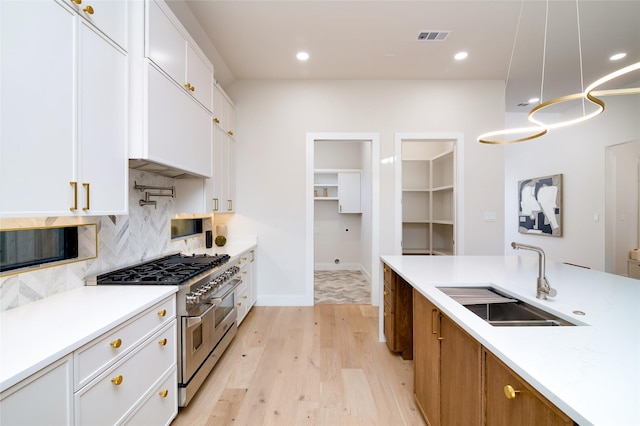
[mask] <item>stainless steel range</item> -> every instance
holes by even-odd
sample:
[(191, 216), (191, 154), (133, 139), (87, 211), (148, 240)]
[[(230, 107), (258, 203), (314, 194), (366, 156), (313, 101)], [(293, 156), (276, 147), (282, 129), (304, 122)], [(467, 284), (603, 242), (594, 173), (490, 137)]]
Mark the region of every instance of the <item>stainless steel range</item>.
[(234, 290), (242, 282), (238, 273), (240, 268), (228, 264), (230, 255), (185, 255), (176, 253), (104, 274), (88, 278), (87, 285), (178, 285), (177, 297), (178, 334), (180, 341), (178, 348), (178, 401), (180, 407), (185, 407), (211, 371), (237, 332), (237, 318)]

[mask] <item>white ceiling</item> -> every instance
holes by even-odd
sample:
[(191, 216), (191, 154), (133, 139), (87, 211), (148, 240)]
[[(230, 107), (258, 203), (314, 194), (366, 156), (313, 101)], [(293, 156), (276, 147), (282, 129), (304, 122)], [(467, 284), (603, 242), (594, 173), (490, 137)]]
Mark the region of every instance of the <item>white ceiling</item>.
[[(284, 1), (206, 0), (185, 0), (235, 79), (347, 79), (507, 80), (506, 109), (528, 111), (531, 107), (515, 107), (518, 103), (543, 93), (543, 100), (580, 91), (594, 80), (623, 66), (640, 61), (640, 0), (612, 1), (608, 0), (588, 1), (550, 1), (547, 15), (547, 2), (538, 0), (406, 1), (329, 0), (319, 1), (293, 0)], [(433, 30), (451, 32), (445, 41), (417, 41), (418, 33)], [(618, 87), (640, 78), (637, 74), (619, 79), (607, 87)], [(620, 51), (626, 52), (628, 57), (615, 63), (608, 61), (609, 56)], [(302, 64), (294, 56), (301, 50), (309, 51), (310, 59)], [(469, 57), (461, 62), (453, 60), (453, 54), (467, 50)], [(582, 68), (580, 72), (577, 15), (579, 19)], [(544, 81), (542, 77), (543, 58), (545, 64)], [(547, 25), (545, 50), (545, 21)]]

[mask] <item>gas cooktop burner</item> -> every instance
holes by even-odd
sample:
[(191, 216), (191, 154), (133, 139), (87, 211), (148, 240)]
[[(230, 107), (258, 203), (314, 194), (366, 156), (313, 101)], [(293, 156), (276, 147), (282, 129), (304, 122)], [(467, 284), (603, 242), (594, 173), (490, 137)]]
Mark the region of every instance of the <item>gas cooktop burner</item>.
[(226, 254), (210, 255), (203, 254), (197, 255), (174, 254), (165, 257), (97, 276), (97, 285), (120, 284), (145, 285), (179, 285), (200, 274), (215, 268), (225, 263), (229, 260), (230, 256)]

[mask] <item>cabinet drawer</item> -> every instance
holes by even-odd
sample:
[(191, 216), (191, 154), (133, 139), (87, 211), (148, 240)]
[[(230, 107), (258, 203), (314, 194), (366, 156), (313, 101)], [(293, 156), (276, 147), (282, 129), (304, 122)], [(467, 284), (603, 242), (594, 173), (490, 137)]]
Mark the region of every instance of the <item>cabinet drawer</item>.
[(250, 254), (248, 253), (243, 253), (238, 257), (236, 261), (236, 265), (241, 269), (245, 267), (248, 263), (250, 259)]
[(140, 409), (123, 423), (131, 426), (166, 425), (170, 424), (177, 414), (178, 409), (177, 394), (177, 373), (175, 368), (171, 368), (157, 386), (153, 386), (145, 398)]
[(127, 414), (131, 412), (135, 405), (148, 391), (163, 373), (176, 364), (176, 319), (154, 335), (112, 367), (99, 376), (88, 385), (74, 395), (75, 407), (75, 424), (80, 425), (112, 425), (121, 421)]
[(87, 384), (105, 368), (125, 356), (131, 349), (168, 322), (175, 318), (175, 299), (172, 297), (155, 305), (128, 321), (120, 327), (108, 332), (74, 352), (74, 390), (77, 391)]

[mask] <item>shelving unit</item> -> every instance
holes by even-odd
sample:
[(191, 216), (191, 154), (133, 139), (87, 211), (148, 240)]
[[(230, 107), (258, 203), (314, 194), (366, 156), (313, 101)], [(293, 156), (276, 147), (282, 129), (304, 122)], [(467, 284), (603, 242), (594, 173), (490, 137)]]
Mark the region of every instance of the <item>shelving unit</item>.
[[(420, 153), (419, 149), (410, 149), (402, 149), (402, 254), (451, 255), (455, 254), (454, 240), (455, 232), (455, 190), (454, 186), (455, 178), (455, 150), (453, 142), (445, 142), (440, 145), (442, 148), (438, 154)], [(426, 143), (410, 141), (404, 143)]]
[(314, 201), (320, 202), (333, 201), (337, 201), (338, 213), (362, 213), (361, 206), (361, 171), (349, 169), (316, 169), (314, 172)]

